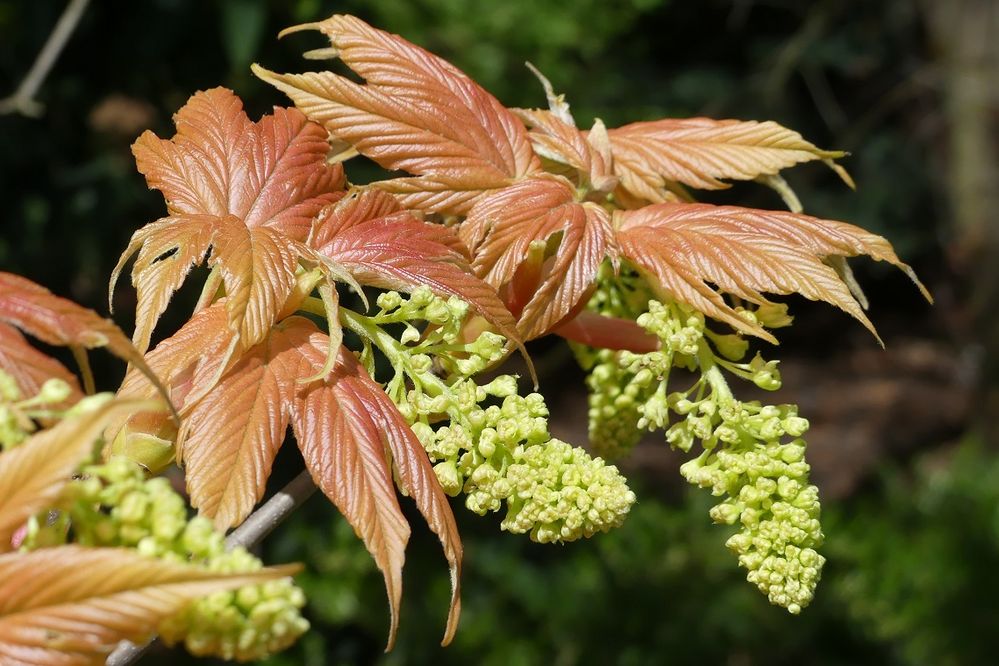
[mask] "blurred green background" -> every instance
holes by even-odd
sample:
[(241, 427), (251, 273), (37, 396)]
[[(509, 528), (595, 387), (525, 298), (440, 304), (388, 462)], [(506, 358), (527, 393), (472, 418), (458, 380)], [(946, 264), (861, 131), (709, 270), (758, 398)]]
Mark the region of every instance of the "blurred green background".
[[(171, 114), (196, 90), (225, 84), (241, 94), (252, 118), (286, 99), (248, 74), (251, 61), (288, 72), (315, 67), (299, 53), (323, 45), (316, 35), (274, 39), (279, 29), (339, 12), (352, 13), (447, 57), (510, 106), (543, 106), (543, 91), (522, 64), (529, 59), (568, 97), (580, 125), (691, 115), (778, 120), (820, 145), (853, 153), (844, 163), (860, 186), (854, 194), (818, 165), (785, 173), (811, 214), (850, 221), (887, 236), (933, 291), (937, 305), (929, 308), (902, 276), (867, 262), (854, 266), (872, 302), (872, 316), (888, 346), (884, 351), (843, 314), (796, 299), (791, 306), (798, 318), (779, 351), (786, 382), (780, 400), (797, 403), (814, 424), (809, 445), (817, 483), (823, 489), (829, 560), (816, 602), (797, 618), (769, 605), (747, 582), (723, 544), (728, 534), (708, 520), (709, 496), (683, 488), (676, 470), (680, 460), (654, 437), (623, 464), (640, 497), (626, 525), (613, 533), (563, 547), (541, 546), (498, 531), (498, 518), (478, 518), (455, 504), (466, 547), (463, 619), (453, 646), (440, 649), (449, 581), (437, 544), (415, 519), (400, 636), (394, 652), (382, 655), (388, 622), (382, 581), (350, 529), (321, 498), (314, 498), (266, 543), (267, 561), (303, 560), (313, 632), (272, 664), (792, 664), (993, 664), (999, 644), (999, 464), (995, 448), (999, 405), (999, 227), (993, 219), (999, 204), (999, 4), (988, 0), (671, 1), (659, 0), (292, 0), (98, 0), (91, 3), (37, 97), (45, 106), (39, 118), (0, 114), (0, 270), (18, 272), (102, 312), (107, 312), (106, 278), (134, 229), (162, 215), (163, 203), (135, 171), (128, 145), (146, 128), (172, 136)], [(66, 4), (52, 0), (0, 0), (0, 97), (17, 88)], [(585, 441), (585, 394), (563, 346), (536, 346), (543, 388), (552, 397), (554, 433), (578, 443)], [(708, 200), (780, 208), (776, 195), (757, 186), (739, 185)], [(126, 328), (135, 297), (126, 284), (115, 296), (116, 318)], [(301, 469), (290, 449), (280, 456), (274, 486)], [(142, 663), (195, 663), (181, 653), (161, 651)], [(163, 331), (184, 319), (183, 293)], [(110, 386), (121, 371), (109, 364), (98, 369)]]

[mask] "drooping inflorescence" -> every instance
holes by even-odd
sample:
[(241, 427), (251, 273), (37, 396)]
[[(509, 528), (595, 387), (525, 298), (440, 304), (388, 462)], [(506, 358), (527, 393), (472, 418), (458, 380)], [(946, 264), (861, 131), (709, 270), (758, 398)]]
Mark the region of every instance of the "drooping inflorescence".
[[(804, 459), (805, 443), (801, 438), (808, 428), (808, 421), (798, 415), (795, 405), (767, 405), (735, 399), (722, 374), (722, 368), (767, 390), (776, 390), (782, 385), (776, 361), (766, 361), (758, 354), (744, 363), (749, 344), (737, 334), (719, 335), (706, 327), (704, 316), (678, 303), (649, 300), (647, 311), (636, 318), (637, 323), (660, 340), (660, 349), (645, 353), (615, 352), (616, 367), (596, 364), (590, 378), (591, 404), (598, 400), (621, 410), (621, 415), (605, 410), (604, 423), (618, 416), (626, 423), (634, 423), (634, 430), (663, 430), (668, 444), (687, 453), (699, 442), (703, 452), (680, 468), (684, 478), (724, 499), (710, 511), (714, 521), (740, 527), (726, 543), (738, 556), (740, 565), (747, 569), (747, 577), (773, 602), (796, 614), (811, 601), (825, 560), (816, 550), (823, 542), (817, 489), (808, 480), (810, 468)], [(755, 309), (739, 308), (740, 315), (771, 328), (789, 323), (784, 307), (768, 305)], [(679, 367), (701, 374), (687, 390), (668, 392), (670, 370)]]
[[(637, 424), (641, 416), (638, 410), (640, 403), (647, 399), (646, 386), (632, 380), (632, 374), (619, 362), (622, 352), (610, 349), (595, 349), (579, 343), (569, 343), (581, 367), (588, 372), (586, 383), (588, 390), (588, 430), (589, 442), (594, 451), (609, 459), (621, 458), (628, 454), (638, 442), (642, 433)], [(587, 303), (587, 309), (605, 316), (633, 319), (643, 312), (651, 295), (647, 285), (634, 271), (622, 266), (616, 275), (610, 262), (604, 261), (598, 272), (595, 291)]]
[[(63, 491), (58, 512), (52, 512), (31, 521), (24, 546), (29, 549), (52, 545), (69, 540), (85, 546), (134, 548), (143, 555), (173, 561), (194, 563), (212, 571), (228, 573), (257, 571), (263, 567), (261, 561), (241, 547), (226, 551), (223, 536), (208, 519), (201, 517), (188, 518), (186, 503), (165, 477), (147, 478), (141, 466), (123, 457), (113, 457), (108, 463), (86, 466), (79, 477), (70, 482)], [(299, 613), (305, 602), (304, 593), (288, 578), (214, 594), (194, 602), (180, 613), (164, 620), (158, 627), (159, 635), (169, 644), (182, 643), (195, 656), (214, 656), (242, 661), (261, 659), (292, 644), (310, 625)]]
[[(505, 338), (490, 332), (481, 333), (471, 342), (461, 342), (468, 306), (456, 299), (441, 300), (426, 289), (417, 289), (407, 300), (394, 291), (383, 294), (377, 299), (381, 312), (367, 319), (366, 327), (406, 322), (399, 340), (373, 336), (397, 370), (387, 389), (425, 447), (445, 492), (453, 496), (464, 492), (466, 507), (480, 515), (508, 508), (500, 527), (513, 533), (529, 533), (532, 539), (542, 542), (572, 541), (620, 525), (636, 498), (616, 468), (567, 443), (552, 438), (548, 430), (548, 409), (540, 393), (519, 396), (516, 377), (505, 374), (480, 385), (470, 378), (504, 356)], [(409, 322), (428, 322), (422, 333)]]

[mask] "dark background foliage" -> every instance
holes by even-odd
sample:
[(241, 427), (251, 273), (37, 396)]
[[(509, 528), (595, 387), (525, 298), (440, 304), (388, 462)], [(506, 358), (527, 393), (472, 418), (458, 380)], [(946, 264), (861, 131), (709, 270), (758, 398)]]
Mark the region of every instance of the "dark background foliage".
[[(988, 0), (871, 0), (665, 2), (661, 0), (343, 0), (102, 1), (92, 2), (40, 93), (42, 116), (0, 115), (0, 270), (18, 272), (106, 313), (106, 278), (135, 228), (162, 215), (163, 203), (135, 171), (128, 145), (146, 128), (171, 136), (171, 115), (196, 90), (226, 84), (243, 97), (252, 118), (287, 100), (248, 74), (254, 60), (276, 70), (298, 71), (312, 66), (299, 53), (323, 45), (317, 35), (273, 39), (280, 28), (346, 11), (408, 38), (453, 61), (510, 106), (543, 106), (542, 89), (521, 63), (529, 59), (567, 96), (581, 126), (600, 116), (609, 126), (637, 120), (690, 115), (778, 120), (821, 146), (851, 151), (844, 163), (860, 187), (853, 194), (822, 166), (808, 165), (785, 174), (811, 214), (850, 221), (887, 236), (933, 290), (938, 303), (928, 307), (902, 276), (870, 262), (855, 263), (888, 349), (883, 351), (846, 315), (798, 299), (791, 304), (798, 321), (783, 337), (784, 401), (798, 403), (814, 424), (810, 440), (815, 475), (825, 495), (829, 561), (816, 603), (797, 618), (769, 605), (749, 586), (706, 515), (710, 497), (684, 489), (675, 469), (681, 460), (653, 437), (624, 466), (641, 497), (626, 525), (613, 533), (562, 547), (540, 546), (499, 531), (496, 518), (478, 518), (455, 504), (467, 552), (462, 626), (452, 648), (438, 648), (447, 596), (446, 569), (431, 536), (417, 530), (409, 552), (402, 630), (394, 653), (381, 655), (388, 621), (380, 578), (356, 538), (328, 504), (316, 497), (266, 544), (269, 561), (304, 560), (313, 631), (273, 664), (493, 664), (818, 663), (978, 664), (994, 659), (999, 609), (999, 463), (995, 458), (999, 261), (996, 237), (999, 7)], [(53, 0), (0, 0), (0, 94), (15, 90), (65, 5)], [(585, 442), (585, 398), (563, 347), (543, 343), (535, 351), (555, 408), (554, 431), (571, 441)], [(759, 186), (739, 185), (707, 199), (779, 209), (778, 197)], [(116, 319), (127, 328), (134, 296), (126, 284), (115, 295)], [(301, 467), (292, 454), (279, 458), (275, 485)], [(186, 315), (184, 293), (160, 329), (166, 333)], [(176, 652), (149, 656), (149, 663), (180, 663)], [(121, 372), (109, 363), (99, 369), (109, 387)]]

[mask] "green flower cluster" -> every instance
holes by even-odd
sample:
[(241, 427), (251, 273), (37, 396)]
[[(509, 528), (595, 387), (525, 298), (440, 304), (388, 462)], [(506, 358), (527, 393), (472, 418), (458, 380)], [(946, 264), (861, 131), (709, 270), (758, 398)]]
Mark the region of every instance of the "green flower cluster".
[(49, 408), (66, 400), (71, 393), (71, 387), (64, 381), (53, 377), (45, 381), (36, 395), (31, 397), (24, 397), (21, 390), (13, 376), (0, 369), (0, 450), (6, 450), (23, 442), (36, 428), (34, 419), (54, 416)]
[(638, 423), (642, 417), (639, 407), (647, 398), (647, 387), (633, 381), (634, 374), (622, 366), (620, 359), (621, 352), (606, 349), (591, 351), (593, 364), (585, 380), (588, 388), (588, 438), (592, 449), (600, 455), (609, 459), (617, 459), (629, 454), (641, 438), (642, 431)]
[[(776, 361), (766, 361), (758, 354), (747, 362), (739, 362), (746, 354), (749, 345), (738, 334), (720, 335), (706, 328), (703, 316), (680, 304), (652, 301), (636, 323), (660, 339), (660, 350), (642, 354), (617, 352), (617, 369), (595, 368), (590, 381), (601, 380), (601, 395), (614, 398), (613, 409), (624, 410), (637, 429), (664, 430), (668, 444), (687, 453), (699, 441), (704, 452), (680, 468), (688, 482), (708, 488), (723, 500), (710, 511), (715, 522), (740, 525), (740, 531), (726, 542), (748, 572), (747, 577), (773, 602), (796, 614), (811, 601), (825, 559), (815, 551), (823, 542), (817, 489), (808, 482), (809, 466), (804, 460), (805, 442), (800, 438), (809, 427), (793, 405), (766, 405), (735, 400), (722, 374), (722, 369), (771, 391), (782, 385)], [(770, 305), (753, 310), (739, 309), (742, 316), (768, 326), (786, 325), (789, 320), (782, 306)], [(700, 373), (700, 378), (686, 391), (668, 393), (669, 374), (677, 366)], [(605, 385), (617, 381), (617, 387)]]
[[(262, 568), (261, 561), (240, 547), (226, 552), (223, 537), (207, 518), (199, 517), (188, 519), (185, 502), (164, 477), (146, 478), (142, 467), (126, 458), (114, 457), (108, 463), (84, 467), (83, 474), (68, 485), (62, 496), (60, 517), (43, 527), (29, 528), (27, 547), (38, 547), (66, 537), (66, 525), (71, 526), (73, 540), (84, 545), (133, 548), (145, 555), (178, 562), (191, 562), (219, 572), (253, 571)], [(191, 654), (243, 661), (262, 659), (291, 645), (310, 625), (299, 613), (305, 602), (304, 594), (289, 578), (214, 594), (191, 604), (182, 612), (163, 621), (157, 630), (168, 645), (183, 642)]]
[[(489, 331), (481, 332), (472, 342), (465, 342), (463, 329), (469, 313), (469, 307), (467, 303), (453, 296), (447, 299), (438, 298), (428, 287), (419, 287), (406, 297), (395, 291), (384, 292), (375, 300), (380, 312), (372, 316), (363, 318), (368, 326), (382, 327), (396, 325), (404, 327), (396, 341), (407, 358), (409, 366), (419, 374), (432, 370), (444, 375), (467, 377), (478, 373), (505, 357), (505, 337)], [(371, 369), (373, 365), (372, 351), (369, 337), (362, 333), (362, 339), (365, 343), (362, 359)], [(422, 331), (412, 324), (419, 321), (427, 322)], [(397, 382), (404, 373), (397, 373)]]
[[(646, 387), (632, 381), (632, 374), (621, 363), (621, 352), (608, 349), (596, 349), (577, 343), (569, 343), (582, 368), (589, 371), (586, 380), (588, 391), (588, 436), (591, 447), (598, 454), (609, 459), (621, 458), (628, 454), (641, 439), (639, 404), (648, 397)], [(634, 270), (621, 266), (618, 275), (610, 262), (604, 262), (600, 267), (596, 280), (596, 289), (587, 304), (587, 309), (603, 315), (632, 319), (645, 310), (651, 294), (647, 286)]]
[[(569, 541), (611, 529), (622, 522), (635, 498), (617, 469), (567, 443), (551, 438), (548, 429), (548, 409), (541, 394), (518, 395), (517, 378), (506, 374), (480, 386), (471, 377), (504, 356), (505, 338), (486, 330), (469, 343), (463, 341), (468, 334), (468, 305), (456, 299), (443, 300), (420, 288), (406, 299), (394, 291), (380, 295), (377, 302), (381, 312), (371, 317), (353, 317), (347, 324), (383, 350), (397, 372), (386, 388), (427, 450), (444, 491), (453, 496), (464, 493), (467, 508), (481, 515), (508, 508), (500, 527), (514, 533), (529, 533), (533, 540), (541, 542)], [(399, 340), (382, 334), (385, 324), (403, 324)], [(422, 332), (412, 326), (415, 319), (429, 322)]]
[[(515, 533), (529, 533), (533, 540), (544, 543), (570, 541), (608, 530), (622, 523), (635, 497), (616, 468), (588, 455), (584, 450), (550, 437), (547, 425), (548, 410), (541, 395), (534, 392), (525, 397), (516, 394), (516, 379), (511, 376), (502, 376), (479, 388), (471, 380), (462, 380), (435, 398), (417, 394), (410, 396), (417, 415), (428, 416), (441, 405), (450, 418), (449, 424), (435, 429), (424, 421), (416, 421), (412, 426), (435, 464), (434, 469), (446, 492), (452, 495), (465, 492), (467, 508), (481, 515), (499, 510), (505, 502), (507, 511), (500, 528)], [(481, 405), (488, 397), (502, 398), (501, 405)]]
[[(805, 443), (799, 437), (808, 427), (807, 421), (797, 416), (794, 406), (762, 406), (757, 402), (741, 402), (731, 399), (717, 402), (706, 400), (691, 404), (689, 414), (695, 413), (696, 425), (688, 429), (707, 428), (707, 437), (701, 438), (704, 449), (701, 455), (681, 466), (681, 473), (689, 482), (712, 490), (713, 495), (726, 498), (710, 510), (715, 522), (740, 525), (740, 531), (729, 539), (726, 545), (738, 555), (740, 565), (748, 569), (747, 579), (758, 587), (775, 604), (797, 613), (811, 601), (825, 560), (816, 550), (823, 542), (818, 489), (808, 481), (809, 465), (804, 461)], [(796, 438), (786, 443), (780, 441), (785, 435)]]
[(674, 304), (665, 305), (654, 300), (647, 303), (649, 310), (637, 317), (637, 323), (658, 336), (661, 341), (661, 350), (640, 354), (623, 351), (601, 350), (595, 352), (596, 362), (587, 378), (589, 389), (589, 429), (591, 446), (601, 454), (611, 458), (626, 455), (639, 440), (643, 429), (663, 428), (668, 419), (665, 402), (666, 386), (671, 369), (675, 366), (696, 368), (694, 360), (705, 332), (703, 316)]

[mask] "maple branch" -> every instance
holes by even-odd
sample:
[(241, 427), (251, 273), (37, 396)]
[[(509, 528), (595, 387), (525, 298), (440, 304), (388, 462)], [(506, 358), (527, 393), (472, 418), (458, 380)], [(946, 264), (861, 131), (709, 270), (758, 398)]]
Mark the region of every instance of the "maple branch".
[[(309, 470), (305, 469), (297, 476), (254, 512), (225, 539), (225, 550), (231, 550), (238, 546), (249, 548), (264, 538), (317, 490)], [(121, 641), (107, 659), (106, 666), (126, 666), (133, 663), (154, 645), (157, 639), (153, 638), (147, 643), (140, 645), (127, 641)]]
[(250, 547), (264, 538), (317, 490), (308, 469), (304, 470), (251, 515), (225, 539), (226, 550), (231, 550), (237, 546)]
[(29, 117), (37, 117), (42, 113), (43, 105), (34, 98), (67, 42), (75, 30), (90, 0), (70, 0), (32, 66), (14, 94), (0, 101), (0, 114), (18, 112)]

